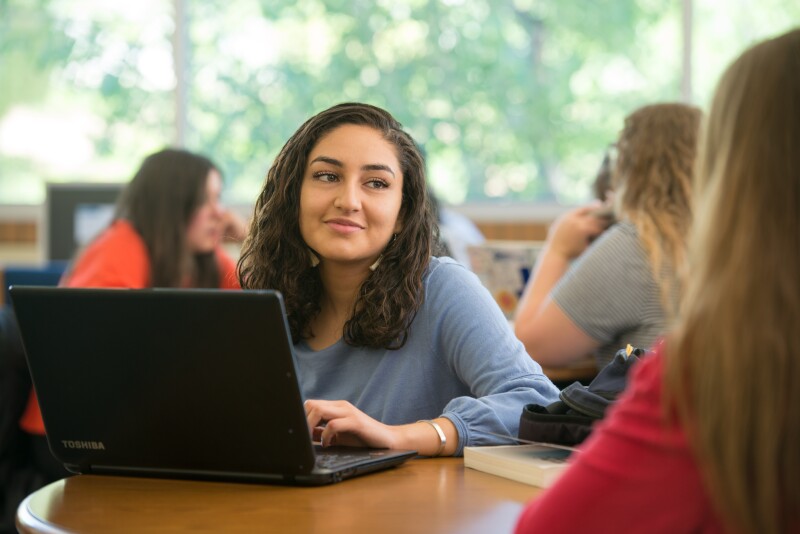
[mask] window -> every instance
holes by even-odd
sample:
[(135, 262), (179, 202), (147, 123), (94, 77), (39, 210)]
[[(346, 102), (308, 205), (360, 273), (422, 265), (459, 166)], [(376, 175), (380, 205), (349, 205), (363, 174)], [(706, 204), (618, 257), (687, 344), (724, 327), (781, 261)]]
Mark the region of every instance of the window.
[[(176, 142), (214, 158), (226, 174), (228, 200), (251, 204), (275, 155), (292, 132), (310, 115), (341, 101), (364, 101), (388, 108), (426, 149), (432, 186), (444, 201), (457, 204), (503, 200), (567, 204), (585, 200), (606, 146), (615, 138), (626, 113), (652, 101), (682, 99), (684, 13), (691, 0), (618, 0), (602, 2), (511, 0), (300, 0), (224, 1), (146, 0), (114, 4), (98, 0), (4, 0), (0, 28), (0, 203), (40, 203), (46, 181), (127, 181), (144, 155)], [(747, 0), (736, 0), (738, 9), (706, 0), (693, 0), (693, 100), (704, 106), (723, 67), (751, 41), (788, 29), (800, 16), (800, 6), (775, 0), (746, 9)]]
[(109, 182), (129, 179), (144, 156), (172, 142), (174, 135), (173, 89), (175, 81), (170, 40), (173, 32), (172, 6), (162, 0), (141, 0), (109, 4), (100, 0), (9, 0), (1, 3), (0, 34), (0, 203), (40, 203), (45, 199), (45, 182), (84, 181)]

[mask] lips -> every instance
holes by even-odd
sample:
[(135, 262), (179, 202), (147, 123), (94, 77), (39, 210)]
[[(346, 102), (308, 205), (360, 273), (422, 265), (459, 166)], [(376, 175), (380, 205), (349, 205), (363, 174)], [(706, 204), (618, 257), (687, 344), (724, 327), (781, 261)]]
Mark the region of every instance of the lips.
[(353, 221), (346, 219), (336, 218), (325, 221), (325, 225), (326, 224), (333, 230), (338, 233), (345, 234), (349, 234), (363, 229), (364, 227), (357, 223)]

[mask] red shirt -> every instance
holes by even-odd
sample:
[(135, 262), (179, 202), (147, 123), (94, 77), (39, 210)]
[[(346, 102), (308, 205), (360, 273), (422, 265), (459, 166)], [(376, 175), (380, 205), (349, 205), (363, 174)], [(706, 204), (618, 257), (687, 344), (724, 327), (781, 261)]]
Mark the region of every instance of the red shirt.
[[(117, 220), (85, 249), (69, 273), (59, 284), (65, 287), (106, 287), (140, 289), (150, 287), (150, 259), (145, 243), (132, 225), (125, 220)], [(20, 421), (20, 427), (29, 433), (44, 435), (45, 430), (36, 396), (32, 389), (26, 409)], [(216, 254), (220, 275), (220, 289), (240, 289), (236, 273), (235, 261), (219, 247)]]
[(520, 516), (516, 528), (516, 534), (540, 532), (551, 534), (563, 532), (665, 533), (688, 532), (716, 533), (725, 531), (722, 521), (713, 506), (695, 459), (682, 428), (666, 425), (662, 415), (662, 389), (663, 363), (661, 349), (657, 348), (654, 354), (641, 361), (632, 371), (631, 381), (623, 395), (581, 448), (573, 464), (552, 487), (529, 504)]

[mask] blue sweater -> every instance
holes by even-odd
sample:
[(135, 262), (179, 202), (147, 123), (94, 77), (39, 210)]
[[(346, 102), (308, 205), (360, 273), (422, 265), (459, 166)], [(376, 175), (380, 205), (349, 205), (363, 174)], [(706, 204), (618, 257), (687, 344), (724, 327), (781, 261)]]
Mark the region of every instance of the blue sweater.
[(459, 443), (455, 455), (462, 455), (464, 446), (497, 444), (510, 442), (489, 433), (517, 436), (522, 406), (531, 403), (546, 405), (557, 400), (559, 391), (542, 373), (541, 367), (530, 358), (492, 297), (473, 273), (449, 258), (433, 258), (424, 279), (425, 300), (411, 326), (406, 344), (399, 351), (349, 346), (342, 340), (323, 350), (313, 351), (304, 340), (295, 345), (300, 383), (306, 399), (347, 400), (373, 418), (386, 424), (397, 425), (443, 416), (452, 421), (458, 431)]

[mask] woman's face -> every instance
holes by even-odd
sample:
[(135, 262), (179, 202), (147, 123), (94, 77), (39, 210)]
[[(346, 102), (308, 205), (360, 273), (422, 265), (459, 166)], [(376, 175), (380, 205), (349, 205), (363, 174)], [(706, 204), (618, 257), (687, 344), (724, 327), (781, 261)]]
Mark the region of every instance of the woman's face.
[(319, 254), (323, 261), (369, 266), (378, 258), (394, 234), (400, 231), (402, 225), (399, 219), (402, 200), (403, 177), (394, 146), (383, 138), (380, 132), (370, 127), (358, 125), (342, 125), (332, 130), (320, 139), (309, 155), (300, 192), (300, 231), (305, 243)]
[(207, 180), (205, 201), (196, 210), (190, 221), (187, 232), (187, 243), (191, 251), (195, 253), (208, 253), (213, 251), (221, 241), (223, 229), (223, 209), (220, 203), (220, 196), (222, 188), (222, 183), (220, 175), (216, 169), (210, 169)]

